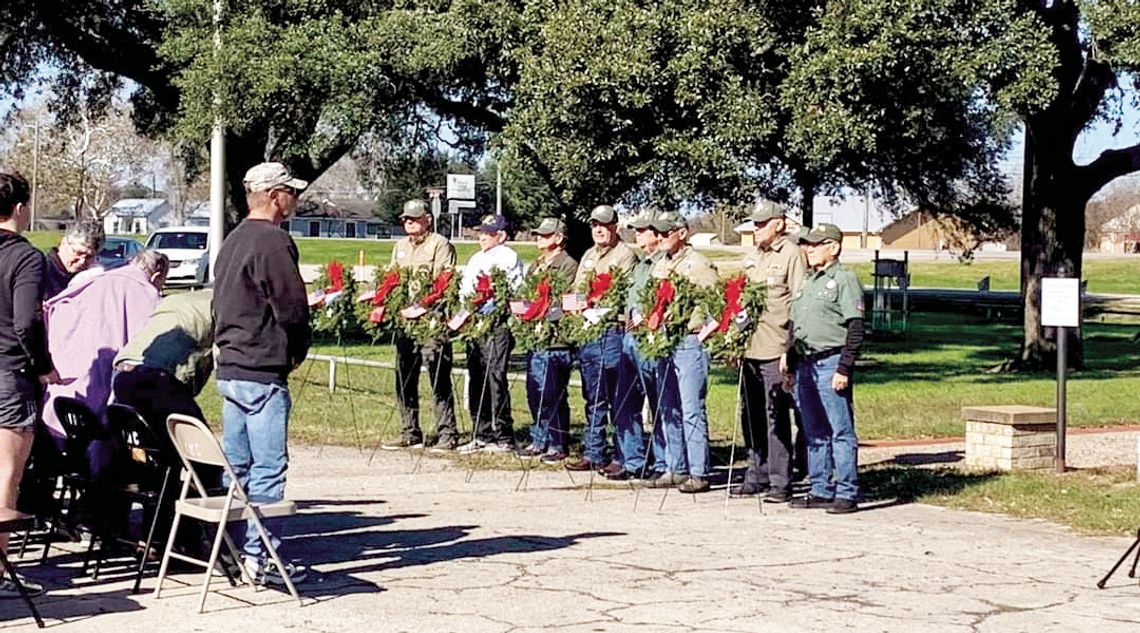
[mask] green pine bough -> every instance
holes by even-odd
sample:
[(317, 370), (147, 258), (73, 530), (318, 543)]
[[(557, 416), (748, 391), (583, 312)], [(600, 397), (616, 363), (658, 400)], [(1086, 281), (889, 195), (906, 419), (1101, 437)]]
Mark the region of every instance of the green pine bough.
[(572, 280), (562, 273), (555, 270), (528, 273), (525, 279), (519, 295), (526, 308), (525, 312), (513, 314), (509, 321), (511, 330), (517, 346), (524, 351), (542, 350), (571, 345), (572, 341), (566, 336), (565, 325), (568, 315), (563, 314), (561, 306), (562, 297), (572, 285)]
[[(587, 310), (568, 314), (563, 317), (560, 327), (566, 340), (578, 346), (597, 341), (606, 330), (620, 324), (630, 280), (627, 272), (613, 270), (599, 275), (592, 271), (584, 280), (583, 285), (575, 290), (586, 296)], [(591, 314), (592, 318), (586, 318), (589, 310), (597, 311)]]

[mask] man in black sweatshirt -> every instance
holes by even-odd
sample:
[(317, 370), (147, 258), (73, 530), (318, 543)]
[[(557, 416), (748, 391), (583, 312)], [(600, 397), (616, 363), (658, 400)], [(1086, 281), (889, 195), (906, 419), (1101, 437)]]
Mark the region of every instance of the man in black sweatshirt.
[[(28, 228), (29, 214), (26, 205), (29, 195), (28, 182), (17, 172), (0, 168), (0, 508), (15, 509), (18, 488), (33, 441), (35, 425), (39, 418), (43, 385), (59, 381), (48, 352), (42, 312), (44, 256), (19, 234)], [(18, 589), (9, 578), (0, 575), (0, 597), (18, 596)], [(20, 577), (24, 587), (34, 593), (43, 592), (43, 586)], [(7, 551), (8, 533), (0, 534), (0, 550)]]
[[(293, 177), (281, 163), (262, 163), (248, 170), (244, 180), (250, 207), (249, 215), (226, 238), (217, 257), (214, 296), (215, 339), (219, 352), (217, 363), (217, 387), (223, 398), (223, 447), (243, 488), (254, 503), (271, 503), (283, 499), (288, 464), (287, 425), (291, 404), (287, 377), (306, 357), (311, 339), (306, 291), (298, 269), (298, 249), (288, 234), (278, 225), (294, 211), (301, 191), (309, 184)], [(247, 526), (244, 548), (246, 569), (260, 582), (282, 585), (285, 572), (295, 583), (304, 579), (304, 568), (287, 562), (285, 571), (278, 568), (267, 555), (255, 526)], [(280, 548), (279, 525), (267, 524), (275, 548)]]

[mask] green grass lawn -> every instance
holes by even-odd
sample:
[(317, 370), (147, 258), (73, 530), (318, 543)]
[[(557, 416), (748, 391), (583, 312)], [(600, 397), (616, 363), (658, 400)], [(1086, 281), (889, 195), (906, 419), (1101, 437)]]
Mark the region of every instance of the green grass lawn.
[[(978, 282), (986, 276), (990, 276), (990, 289), (996, 291), (1019, 291), (1019, 262), (1002, 260), (965, 263), (955, 261), (941, 262), (910, 262), (912, 285), (918, 287), (932, 287), (976, 289)], [(1083, 262), (1083, 277), (1088, 280), (1088, 291), (1094, 293), (1121, 294), (1140, 294), (1140, 257), (1114, 259), (1094, 259)], [(868, 286), (871, 281), (871, 262), (849, 265)]]
[(1018, 472), (1001, 474), (968, 472), (945, 468), (934, 469), (891, 466), (864, 470), (859, 477), (870, 502), (891, 500), (916, 501), (965, 510), (1000, 513), (1022, 518), (1041, 518), (1067, 525), (1081, 533), (1103, 535), (1134, 535), (1140, 515), (1140, 486), (1136, 485), (1135, 470), (1131, 467), (1071, 471), (1063, 474)]

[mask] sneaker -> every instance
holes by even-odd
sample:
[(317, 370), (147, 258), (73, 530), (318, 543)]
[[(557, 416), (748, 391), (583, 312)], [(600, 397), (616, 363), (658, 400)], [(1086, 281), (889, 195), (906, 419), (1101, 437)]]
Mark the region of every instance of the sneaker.
[(488, 443), (476, 439), (457, 447), (456, 451), (460, 454), (467, 455), (482, 451), (487, 444)]
[(800, 509), (827, 509), (832, 507), (834, 501), (832, 499), (817, 497), (810, 494), (806, 496), (792, 499), (789, 503), (789, 507)]
[(749, 482), (747, 481), (737, 486), (734, 486), (731, 490), (731, 495), (740, 497), (747, 496), (752, 496), (766, 492), (768, 490), (769, 486), (756, 482)]
[[(42, 595), (45, 591), (44, 585), (21, 574), (17, 573), (16, 576), (26, 593), (31, 597)], [(14, 582), (10, 579), (5, 578), (0, 583), (0, 598), (19, 598), (20, 594), (19, 590)]]
[(710, 488), (710, 485), (706, 478), (692, 476), (678, 486), (679, 492), (690, 494), (707, 492)]
[(417, 449), (425, 447), (422, 439), (417, 440), (406, 438), (401, 438), (394, 441), (382, 443), (381, 446), (382, 450), (395, 451), (405, 449)]
[(666, 473), (650, 481), (649, 486), (653, 488), (671, 488), (679, 486), (689, 479), (689, 475), (669, 472)]
[[(274, 561), (267, 559), (263, 560), (246, 556), (244, 560), (245, 570), (254, 579), (255, 584), (270, 585), (281, 587), (285, 586), (285, 580)], [(289, 579), (295, 584), (303, 582), (307, 577), (307, 569), (303, 566), (286, 561), (285, 566)]]
[(626, 470), (620, 470), (619, 472), (611, 474), (607, 473), (605, 476), (607, 480), (614, 481), (630, 481), (632, 482), (638, 480), (638, 473)]
[(520, 459), (527, 460), (538, 459), (545, 455), (545, 452), (535, 447), (536, 446), (532, 444), (517, 451), (516, 454)]
[(791, 498), (790, 492), (784, 490), (771, 489), (762, 498), (764, 503), (787, 503)]
[(439, 441), (430, 448), (429, 452), (437, 454), (444, 454), (456, 451), (457, 445), (457, 441), (448, 439)]
[(549, 451), (543, 455), (540, 460), (542, 464), (551, 465), (561, 465), (567, 457), (567, 453), (560, 451)]
[(836, 498), (830, 507), (825, 511), (829, 514), (844, 514), (853, 513), (858, 511), (858, 505), (856, 501), (850, 499)]
[(511, 453), (515, 451), (515, 446), (509, 442), (499, 442), (497, 443), (486, 443), (482, 450), (484, 452), (495, 454)]

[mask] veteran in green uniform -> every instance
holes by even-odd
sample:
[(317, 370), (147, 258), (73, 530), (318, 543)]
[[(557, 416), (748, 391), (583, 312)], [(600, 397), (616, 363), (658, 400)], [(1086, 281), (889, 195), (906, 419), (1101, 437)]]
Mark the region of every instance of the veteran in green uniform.
[[(671, 424), (665, 428), (666, 462), (675, 462), (668, 472), (652, 481), (653, 487), (678, 487), (681, 492), (696, 493), (708, 491), (709, 468), (708, 424), (706, 406), (709, 359), (707, 351), (696, 333), (704, 324), (706, 314), (698, 307), (689, 319), (689, 333), (676, 347), (670, 357), (670, 363), (676, 376), (680, 405), (680, 427), (670, 426), (677, 416), (663, 415), (663, 423)], [(685, 277), (701, 289), (708, 289), (718, 282), (717, 270), (710, 260), (687, 244), (690, 232), (686, 219), (678, 212), (664, 212), (653, 221), (653, 228), (662, 237), (658, 249), (666, 254), (655, 266), (653, 274), (654, 279), (663, 279), (674, 273)], [(671, 451), (678, 451), (675, 460), (670, 458)]]
[[(453, 363), (453, 353), (450, 341), (442, 340), (422, 345), (399, 332), (394, 336), (397, 355), (396, 389), (403, 424), (400, 439), (382, 444), (382, 448), (389, 450), (424, 446), (424, 439), (419, 420), (419, 378), (422, 365), (426, 365), (432, 388), (437, 436), (432, 452), (446, 452), (457, 448), (458, 438), (451, 374)], [(404, 204), (400, 218), (407, 236), (397, 241), (393, 250), (391, 263), (405, 272), (428, 270), (433, 278), (456, 265), (455, 249), (448, 239), (433, 231), (433, 219), (426, 202), (418, 199), (408, 201)]]
[(760, 315), (750, 315), (758, 320), (743, 361), (740, 400), (743, 435), (748, 455), (748, 466), (743, 484), (733, 490), (737, 495), (753, 495), (768, 490), (763, 500), (771, 502), (787, 502), (790, 498), (792, 474), (792, 453), (791, 398), (783, 386), (789, 338), (791, 301), (803, 283), (806, 271), (805, 258), (798, 245), (786, 236), (785, 210), (782, 206), (768, 201), (759, 201), (748, 219), (753, 223), (755, 247), (745, 254), (744, 269), (749, 284), (759, 284), (765, 288), (765, 307)]
[[(580, 471), (595, 469), (607, 475), (622, 473), (626, 449), (636, 451), (635, 446), (641, 446), (640, 435), (635, 442), (628, 442), (629, 434), (617, 428), (616, 405), (624, 400), (625, 394), (618, 393), (618, 366), (621, 358), (623, 331), (615, 318), (613, 327), (607, 328), (597, 340), (583, 344), (578, 351), (578, 359), (582, 380), (582, 391), (585, 404), (585, 429), (583, 435), (581, 459), (565, 464), (566, 469)], [(611, 205), (601, 205), (592, 210), (589, 220), (594, 245), (584, 253), (578, 268), (574, 285), (579, 293), (589, 292), (586, 286), (591, 274), (627, 274), (636, 262), (634, 251), (622, 242), (618, 234), (618, 215)], [(611, 463), (607, 456), (606, 428), (608, 422), (614, 425), (614, 459)]]
[(855, 430), (851, 380), (855, 359), (864, 337), (863, 319), (864, 291), (855, 274), (845, 269), (838, 261), (842, 246), (842, 232), (833, 224), (822, 224), (810, 230), (801, 239), (810, 272), (791, 304), (793, 348), (788, 358), (795, 369), (794, 395), (803, 418), (808, 440), (808, 467), (811, 490), (808, 496), (791, 500), (791, 506), (799, 508), (826, 508), (829, 513), (842, 514), (856, 511), (860, 492), (857, 474), (857, 438)]
[[(526, 355), (527, 374), (526, 387), (528, 405), (532, 416), (531, 443), (517, 452), (521, 459), (539, 459), (546, 464), (560, 464), (567, 457), (570, 417), (568, 389), (573, 358), (570, 347), (563, 345), (546, 349), (529, 350)], [(568, 282), (575, 278), (578, 264), (565, 250), (566, 224), (559, 218), (545, 217), (533, 231), (539, 251), (537, 259), (527, 272), (527, 277), (536, 276), (538, 281), (554, 272)], [(547, 319), (553, 319), (561, 310), (555, 306), (548, 313)]]

